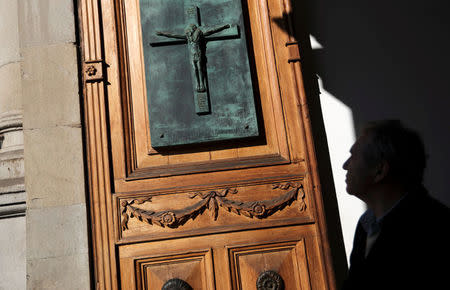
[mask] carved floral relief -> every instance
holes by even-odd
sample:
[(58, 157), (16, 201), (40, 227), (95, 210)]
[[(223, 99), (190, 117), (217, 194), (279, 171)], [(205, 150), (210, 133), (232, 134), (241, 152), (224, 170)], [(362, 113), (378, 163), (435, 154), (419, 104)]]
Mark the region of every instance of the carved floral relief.
[(281, 190), (287, 192), (277, 197), (269, 200), (243, 202), (236, 198), (231, 198), (232, 195), (237, 195), (239, 191), (235, 188), (227, 188), (219, 191), (197, 192), (189, 194), (189, 198), (200, 200), (194, 204), (180, 209), (173, 209), (161, 211), (154, 211), (147, 209), (141, 209), (138, 205), (151, 202), (153, 198), (149, 197), (121, 201), (121, 217), (122, 215), (121, 227), (123, 231), (128, 230), (128, 222), (130, 218), (135, 218), (142, 222), (163, 227), (176, 228), (183, 225), (190, 219), (194, 220), (197, 216), (203, 214), (207, 209), (212, 219), (217, 220), (219, 213), (219, 209), (222, 208), (237, 215), (242, 215), (248, 218), (264, 219), (292, 204), (295, 200), (299, 200), (299, 211), (306, 210), (305, 194), (302, 183), (292, 182), (272, 184), (272, 190)]

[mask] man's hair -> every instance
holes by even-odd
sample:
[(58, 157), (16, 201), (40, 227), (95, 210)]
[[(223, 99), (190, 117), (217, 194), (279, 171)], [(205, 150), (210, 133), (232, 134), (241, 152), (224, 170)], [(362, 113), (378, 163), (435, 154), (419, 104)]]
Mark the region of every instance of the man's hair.
[(424, 171), (426, 164), (426, 156), (423, 142), (418, 133), (408, 128), (404, 127), (402, 123), (398, 120), (383, 120), (368, 123), (362, 133), (368, 134), (371, 139), (364, 153), (364, 157), (370, 166), (373, 166), (384, 160), (389, 164), (389, 170), (388, 175), (405, 186), (410, 187), (422, 184)]

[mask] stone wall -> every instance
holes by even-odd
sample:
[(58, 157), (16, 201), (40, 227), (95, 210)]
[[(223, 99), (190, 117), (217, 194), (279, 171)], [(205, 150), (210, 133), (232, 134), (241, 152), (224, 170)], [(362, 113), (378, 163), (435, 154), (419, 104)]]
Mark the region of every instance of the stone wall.
[(0, 0), (0, 35), (2, 42), (0, 49), (0, 255), (0, 289), (90, 289), (90, 281), (87, 216), (82, 137), (75, 28), (74, 0)]
[(27, 220), (26, 224), (27, 236), (27, 289), (89, 289), (90, 285), (86, 196), (84, 176), (82, 137), (75, 29), (74, 1), (70, 0), (23, 0), (19, 2), (20, 36), (21, 52), (23, 57), (22, 76), (24, 125), (24, 136), (25, 182), (27, 194)]

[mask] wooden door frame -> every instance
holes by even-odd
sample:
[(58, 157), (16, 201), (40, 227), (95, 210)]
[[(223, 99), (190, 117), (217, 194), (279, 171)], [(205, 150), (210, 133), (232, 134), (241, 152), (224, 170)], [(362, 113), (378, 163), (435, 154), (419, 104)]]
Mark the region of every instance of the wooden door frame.
[[(89, 197), (92, 238), (92, 248), (94, 267), (95, 287), (99, 289), (118, 289), (119, 285), (117, 253), (117, 243), (119, 239), (118, 226), (120, 222), (114, 212), (119, 206), (113, 196), (116, 184), (113, 178), (111, 148), (111, 139), (115, 138), (110, 131), (108, 97), (112, 94), (122, 94), (126, 89), (120, 81), (113, 81), (108, 76), (123, 68), (123, 62), (119, 61), (122, 47), (118, 43), (117, 37), (125, 32), (121, 30), (125, 25), (122, 18), (118, 17), (121, 0), (78, 0), (78, 10), (81, 51), (85, 133), (85, 139), (88, 173)], [(316, 221), (320, 235), (319, 240), (328, 288), (335, 289), (336, 285), (335, 271), (332, 265), (339, 265), (333, 259), (328, 235), (326, 218), (324, 210), (324, 202), (321, 189), (311, 123), (309, 116), (308, 102), (303, 83), (301, 66), (299, 61), (292, 61), (289, 65), (279, 68), (289, 82), (295, 85), (290, 90), (297, 102), (297, 109), (303, 125), (301, 135), (305, 136), (306, 158), (306, 171), (310, 175), (309, 192), (314, 197), (316, 212)], [(274, 60), (278, 62), (281, 58), (288, 59), (299, 59), (301, 55), (298, 45), (291, 45), (278, 54)], [(287, 16), (292, 14), (291, 0), (254, 0), (262, 7), (267, 8), (268, 2), (282, 2)], [(290, 31), (289, 42), (295, 43), (297, 41), (293, 35), (291, 19), (287, 17), (288, 27)], [(270, 19), (267, 14), (260, 25), (270, 26)], [(327, 224), (337, 226), (339, 222), (335, 221)], [(128, 162), (129, 169), (133, 166), (133, 162)]]

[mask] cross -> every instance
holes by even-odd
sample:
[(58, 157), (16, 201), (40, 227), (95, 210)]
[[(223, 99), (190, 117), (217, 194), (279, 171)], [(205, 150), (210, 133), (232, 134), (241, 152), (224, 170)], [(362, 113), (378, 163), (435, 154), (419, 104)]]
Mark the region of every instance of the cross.
[(226, 24), (213, 27), (202, 26), (200, 22), (199, 7), (192, 6), (185, 10), (185, 19), (187, 25), (183, 33), (176, 33), (172, 32), (158, 31), (150, 37), (150, 45), (157, 46), (175, 44), (188, 44), (189, 55), (191, 67), (191, 72), (194, 83), (194, 95), (195, 109), (197, 114), (205, 114), (210, 112), (207, 83), (206, 68), (206, 44), (208, 41), (221, 40), (228, 38), (237, 38), (239, 34), (237, 25)]

